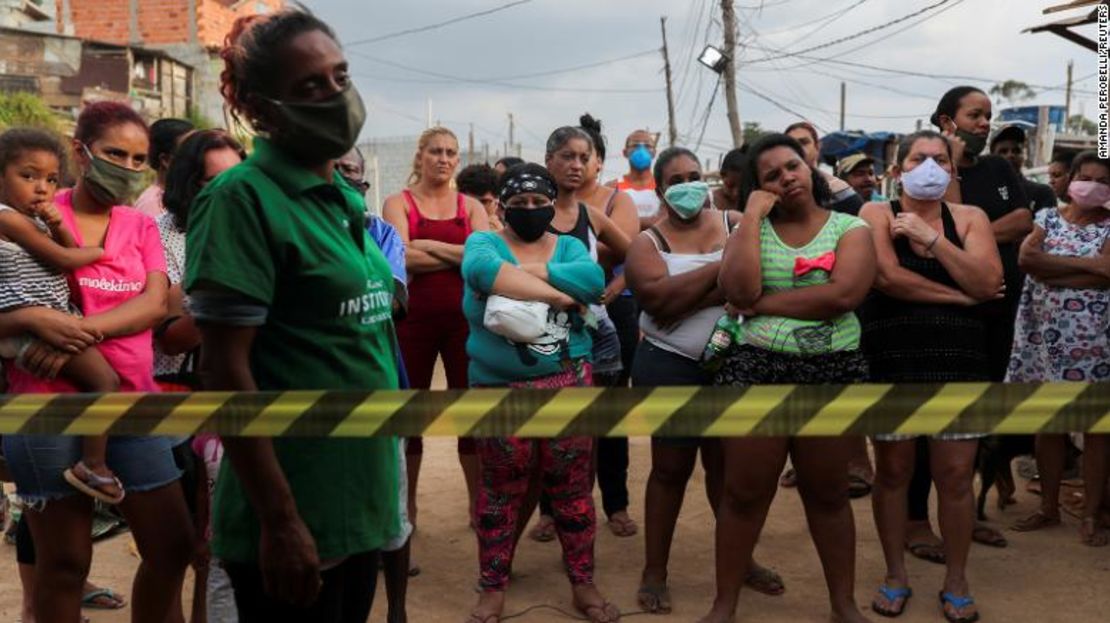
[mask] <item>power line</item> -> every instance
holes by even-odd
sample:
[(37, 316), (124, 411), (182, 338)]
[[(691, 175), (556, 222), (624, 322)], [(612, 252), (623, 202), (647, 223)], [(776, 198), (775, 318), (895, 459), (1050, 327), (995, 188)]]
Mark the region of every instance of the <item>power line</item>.
[(815, 34), (828, 26), (861, 5), (869, 0), (858, 0), (858, 1), (842, 10), (833, 14), (827, 16), (812, 29), (805, 34), (780, 47), (784, 48), (788, 48), (808, 39)]
[[(659, 93), (661, 88), (647, 89), (589, 88), (564, 88), (517, 84), (500, 81), (495, 81), (460, 77), (418, 68), (369, 55), (353, 49), (351, 53), (376, 63), (440, 79), (442, 81), (475, 84), (486, 86), (497, 86), (505, 88), (547, 92), (598, 93)], [(392, 80), (389, 78), (376, 78), (384, 80)], [(399, 81), (412, 81), (402, 79)]]
[[(470, 80), (486, 82), (505, 82), (511, 80), (523, 80), (529, 78), (539, 78), (547, 76), (555, 76), (559, 73), (566, 73), (588, 69), (649, 56), (655, 56), (659, 51), (657, 47), (656, 49), (640, 51), (626, 56), (583, 64), (578, 66), (559, 69), (554, 69), (531, 73), (522, 73), (515, 76), (506, 76), (499, 78), (466, 78)], [(396, 82), (420, 82), (429, 83), (434, 81), (426, 80), (417, 80), (398, 78), (370, 77), (365, 77)], [(443, 79), (434, 82), (457, 82), (457, 78)], [(358, 56), (369, 59), (363, 52), (353, 51)]]
[[(697, 37), (708, 0), (702, 0), (698, 3), (690, 2), (684, 39), (687, 45), (682, 46), (687, 51), (677, 58), (686, 58), (686, 64), (682, 71), (677, 87), (678, 99), (675, 106), (680, 108), (683, 102), (687, 84), (694, 59), (697, 54), (698, 44)], [(697, 11), (697, 19), (690, 19), (694, 17), (695, 7)]]
[[(797, 58), (814, 61), (810, 63), (802, 64), (782, 68), (781, 71), (790, 71), (807, 67), (814, 64), (833, 64), (866, 69), (905, 76), (928, 78), (946, 82), (956, 81), (990, 83), (1003, 82), (999, 79), (987, 77), (952, 74), (943, 74), (906, 70), (831, 58), (803, 55), (798, 55)], [(1029, 84), (1030, 88), (1048, 91), (1063, 90), (1066, 83), (1051, 86), (1047, 85)], [(754, 48), (766, 51), (776, 51), (775, 49), (759, 46), (749, 46)], [(1073, 89), (1073, 92), (1090, 95), (1096, 92)], [(1094, 76), (1097, 72), (1075, 81), (1079, 82)]]
[[(880, 115), (860, 114), (846, 113), (848, 117), (868, 119), (915, 119), (928, 117), (930, 113), (925, 113), (914, 115)], [(803, 108), (818, 112), (836, 115), (839, 111), (834, 111), (816, 106), (788, 99), (776, 94), (771, 94), (775, 97), (784, 102)], [(747, 90), (757, 94), (750, 83), (740, 81), (739, 84)]]
[[(785, 74), (779, 74), (778, 77), (783, 86), (798, 99), (802, 101), (813, 101), (817, 99), (808, 93), (804, 86), (798, 81), (790, 80), (786, 78)], [(748, 26), (756, 40), (760, 37), (761, 33), (749, 24)], [(774, 69), (782, 66), (782, 60), (774, 60), (770, 63)], [(833, 117), (832, 125), (836, 125), (836, 118)]]
[(476, 80), (511, 81), (515, 80), (548, 76), (588, 69), (649, 56), (653, 56), (660, 52), (660, 48), (654, 48), (631, 54), (606, 60), (560, 69), (551, 70), (542, 72), (497, 78), (476, 78)]
[[(693, 67), (697, 77), (697, 82), (694, 88), (695, 99), (693, 104), (690, 108), (690, 120), (686, 127), (694, 127), (701, 102), (701, 98), (703, 93), (703, 80), (707, 73), (697, 67)], [(714, 22), (711, 12), (710, 17), (706, 22), (706, 25), (703, 39), (708, 41)], [(695, 54), (698, 52), (695, 48)], [(715, 94), (716, 84), (714, 87)]]
[[(894, 20), (860, 31), (856, 33), (827, 42), (812, 46), (796, 52), (784, 52), (778, 57), (771, 56), (750, 60), (745, 63), (749, 65), (768, 61), (777, 58), (792, 57), (837, 45), (877, 31), (885, 29), (923, 14), (948, 3), (953, 0), (940, 0), (940, 1)], [(958, 5), (964, 0), (957, 0)]]
[(514, 0), (514, 1), (488, 9), (450, 19), (445, 21), (368, 38), (345, 43), (347, 47), (359, 45), (369, 44), (436, 29), (506, 10), (524, 4), (532, 2), (534, 0)]
[[(783, 105), (778, 101), (765, 95), (757, 90), (748, 85), (741, 83), (748, 92), (780, 109), (801, 119), (806, 119), (807, 116), (797, 112)], [(822, 133), (827, 133), (827, 131), (815, 122), (810, 122)]]
[(869, 41), (850, 49), (841, 51), (835, 54), (830, 58), (838, 58), (888, 39), (938, 17), (944, 13), (957, 7), (967, 0), (955, 0), (954, 3), (938, 11), (902, 28), (873, 40)]
[(771, 2), (761, 1), (758, 6), (746, 5), (736, 5), (735, 8), (739, 10), (744, 10), (761, 11), (765, 8), (771, 8), (787, 4), (793, 0), (779, 0), (776, 2)]
[(830, 18), (836, 18), (864, 3), (870, 0), (857, 0), (856, 3), (844, 9), (839, 10), (815, 19), (788, 27), (780, 30), (764, 33), (763, 36), (768, 37), (776, 36), (782, 34), (823, 22)]
[(718, 75), (712, 96), (711, 96), (704, 114), (702, 125), (697, 143), (693, 151), (697, 152), (700, 148), (708, 123), (712, 109), (716, 99), (716, 96), (722, 83), (722, 76)]
[(376, 102), (368, 102), (370, 110), (378, 109), (405, 119), (408, 120), (413, 121), (423, 126), (426, 121), (407, 113)]

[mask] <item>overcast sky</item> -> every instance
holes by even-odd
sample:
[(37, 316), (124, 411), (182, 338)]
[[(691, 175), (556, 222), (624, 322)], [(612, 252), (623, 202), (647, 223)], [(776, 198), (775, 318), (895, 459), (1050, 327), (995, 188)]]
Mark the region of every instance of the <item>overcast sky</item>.
[[(308, 0), (305, 4), (333, 26), (346, 46), (355, 79), (371, 113), (362, 138), (413, 135), (424, 129), (429, 100), (433, 119), (456, 130), (466, 149), (466, 133), (473, 122), (478, 146), (487, 141), (495, 151), (507, 140), (509, 112), (516, 116), (516, 136), (527, 158), (539, 159), (546, 136), (557, 126), (574, 124), (586, 110), (602, 121), (611, 147), (607, 171), (613, 176), (625, 168), (618, 153), (626, 135), (637, 127), (666, 132), (666, 105), (661, 54), (659, 16), (666, 16), (676, 94), (679, 144), (696, 145), (717, 77), (694, 60), (706, 43), (721, 44), (720, 11), (717, 0), (532, 0), (499, 12), (425, 32), (360, 45), (357, 41), (435, 23), (506, 4), (511, 0)], [(926, 118), (945, 89), (966, 82), (987, 90), (996, 81), (1015, 79), (1035, 85), (1063, 87), (1068, 59), (1075, 60), (1076, 94), (1072, 112), (1096, 116), (1096, 55), (1053, 34), (1022, 34), (1024, 28), (1077, 14), (1073, 12), (1044, 16), (1041, 9), (1064, 0), (954, 0), (903, 23), (805, 54), (811, 56), (916, 72), (986, 78), (978, 81), (916, 77), (839, 64), (819, 64), (766, 50), (802, 51), (886, 23), (934, 4), (940, 0), (763, 0), (736, 0), (742, 44), (738, 58), (740, 119), (778, 130), (803, 115), (825, 131), (838, 129), (839, 83), (847, 80), (847, 129), (909, 131), (917, 118)], [(731, 145), (722, 93), (710, 111), (699, 155), (714, 160)], [(1064, 104), (1064, 91), (1038, 89), (1035, 104)], [(635, 58), (571, 72), (548, 72), (641, 54)], [(769, 97), (796, 115), (762, 99), (754, 93)]]

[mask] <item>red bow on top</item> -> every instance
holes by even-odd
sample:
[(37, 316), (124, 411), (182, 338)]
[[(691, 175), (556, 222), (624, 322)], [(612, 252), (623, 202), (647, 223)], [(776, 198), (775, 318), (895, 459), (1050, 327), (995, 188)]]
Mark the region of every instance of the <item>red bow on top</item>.
[(830, 251), (822, 255), (811, 259), (799, 256), (795, 259), (794, 274), (797, 278), (814, 270), (822, 270), (830, 274), (835, 264), (835, 252)]

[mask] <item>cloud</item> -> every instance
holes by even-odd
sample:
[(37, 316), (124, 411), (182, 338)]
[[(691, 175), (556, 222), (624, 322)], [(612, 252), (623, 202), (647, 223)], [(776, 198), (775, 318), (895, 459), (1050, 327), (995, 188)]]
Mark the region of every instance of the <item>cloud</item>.
[[(422, 130), (429, 99), (433, 117), (465, 136), (473, 122), (476, 142), (498, 152), (507, 139), (509, 111), (517, 118), (516, 136), (529, 158), (539, 158), (544, 138), (557, 126), (575, 123), (586, 110), (603, 121), (610, 144), (619, 145), (630, 131), (641, 127), (666, 132), (666, 116), (661, 56), (652, 55), (571, 73), (505, 81), (518, 87), (453, 81), (368, 60), (362, 54), (457, 79), (513, 77), (621, 57), (660, 46), (659, 16), (666, 15), (678, 105), (677, 125), (686, 145), (696, 142), (717, 77), (692, 59), (706, 43), (720, 44), (719, 3), (711, 0), (639, 0), (635, 1), (537, 0), (491, 15), (432, 31), (348, 49), (352, 70), (372, 112), (363, 137), (410, 135)], [(1000, 80), (1015, 79), (1038, 85), (1063, 84), (1067, 60), (1074, 58), (1076, 78), (1096, 71), (1096, 55), (1051, 34), (1022, 34), (1022, 29), (1061, 17), (1041, 15), (1049, 0), (952, 0), (957, 6), (904, 32), (846, 55), (839, 60), (926, 73), (966, 75)], [(847, 81), (847, 126), (852, 129), (908, 131), (934, 107), (941, 94), (959, 81), (897, 75), (858, 67), (807, 63), (793, 58), (747, 66), (743, 61), (765, 57), (768, 52), (744, 47), (738, 75), (746, 85), (830, 130), (838, 126), (839, 82)], [(798, 50), (844, 37), (933, 4), (936, 0), (867, 1), (846, 14), (801, 28), (794, 27), (856, 4), (858, 0), (766, 0), (764, 10), (739, 10), (741, 41), (754, 45)], [(432, 23), (503, 4), (502, 0), (320, 0), (306, 4), (336, 29), (342, 41), (354, 41)], [(740, 118), (775, 130), (798, 118), (740, 88)], [(715, 161), (730, 143), (723, 98), (718, 96), (706, 123), (700, 156)], [(826, 58), (876, 40), (912, 23), (917, 19), (811, 53)], [(1096, 111), (1094, 96), (1077, 94), (1072, 110)], [(1063, 104), (1063, 91), (1039, 92), (1036, 104)], [(611, 149), (609, 171), (623, 169), (618, 149)], [(737, 0), (737, 6), (759, 6), (759, 0)], [(1094, 91), (1094, 78), (1075, 86)], [(653, 89), (644, 93), (599, 91)]]

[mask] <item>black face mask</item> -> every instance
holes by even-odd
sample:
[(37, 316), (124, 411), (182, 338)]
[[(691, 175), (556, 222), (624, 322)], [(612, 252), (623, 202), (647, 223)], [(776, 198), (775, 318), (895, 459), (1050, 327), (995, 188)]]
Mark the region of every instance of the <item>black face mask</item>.
[(505, 220), (507, 224), (519, 238), (527, 242), (534, 242), (543, 236), (554, 217), (554, 205), (533, 208), (517, 207), (507, 207), (504, 211)]
[(973, 158), (981, 154), (986, 146), (987, 140), (986, 136), (977, 135), (963, 130), (957, 129), (955, 133), (957, 137), (963, 140), (966, 146), (965, 150), (965, 154)]

